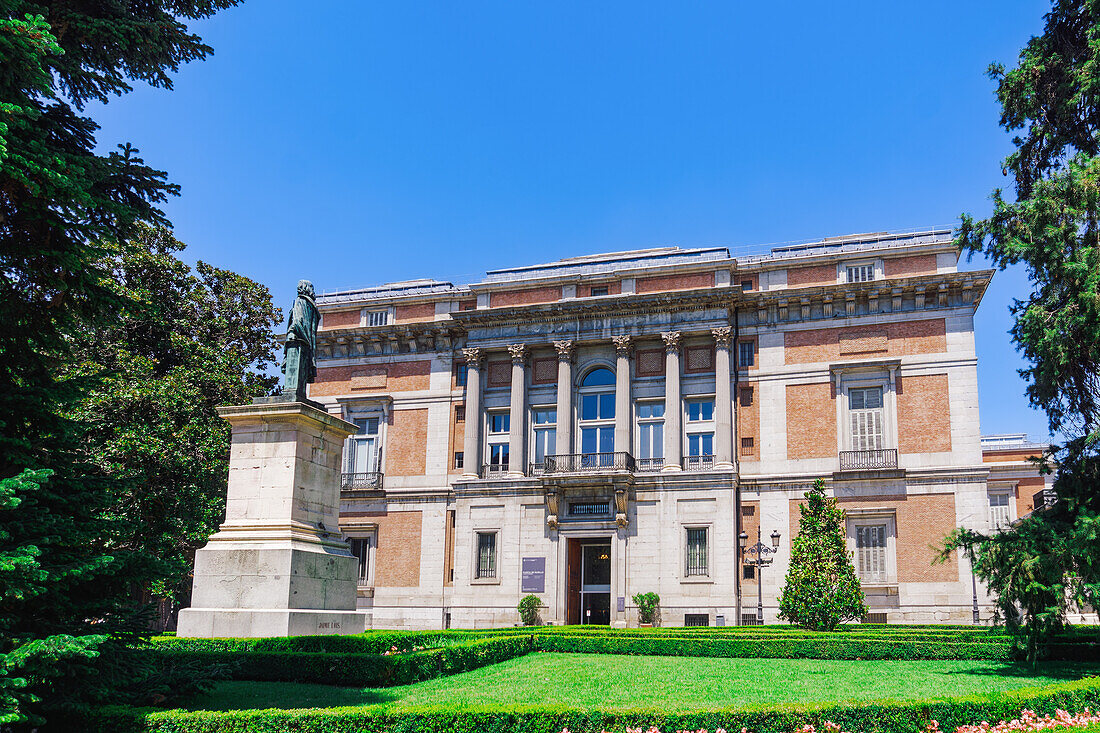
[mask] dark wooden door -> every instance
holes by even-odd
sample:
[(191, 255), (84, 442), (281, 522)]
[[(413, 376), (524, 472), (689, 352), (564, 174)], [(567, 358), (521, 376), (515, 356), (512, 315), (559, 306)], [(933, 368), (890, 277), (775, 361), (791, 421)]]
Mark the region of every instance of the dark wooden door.
[(581, 545), (578, 539), (568, 539), (567, 544), (567, 598), (566, 623), (572, 625), (581, 623), (581, 596), (580, 592), (581, 582)]

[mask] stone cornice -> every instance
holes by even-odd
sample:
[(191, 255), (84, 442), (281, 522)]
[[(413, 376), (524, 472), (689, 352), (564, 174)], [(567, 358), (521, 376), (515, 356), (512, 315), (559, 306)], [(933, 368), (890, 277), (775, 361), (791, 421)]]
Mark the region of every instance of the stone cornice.
[(317, 334), (318, 359), (359, 357), (383, 355), (450, 352), (465, 345), (465, 331), (450, 321), (427, 322), (368, 327), (358, 327), (319, 330)]

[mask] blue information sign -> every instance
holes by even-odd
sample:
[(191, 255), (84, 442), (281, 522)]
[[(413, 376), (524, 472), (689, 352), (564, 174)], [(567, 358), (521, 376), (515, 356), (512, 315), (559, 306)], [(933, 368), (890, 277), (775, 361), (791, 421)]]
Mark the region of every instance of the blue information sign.
[(522, 557), (521, 578), (521, 592), (526, 593), (541, 593), (545, 592), (545, 557)]

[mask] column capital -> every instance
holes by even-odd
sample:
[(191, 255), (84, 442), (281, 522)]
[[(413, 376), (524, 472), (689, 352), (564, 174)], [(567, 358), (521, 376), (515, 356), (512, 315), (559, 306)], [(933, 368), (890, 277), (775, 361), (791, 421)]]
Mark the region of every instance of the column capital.
[(631, 348), (632, 337), (628, 335), (613, 336), (612, 339), (617, 355), (622, 356), (629, 356)]
[(672, 331), (668, 332), (662, 332), (661, 335), (665, 343), (666, 352), (678, 352), (680, 347), (681, 337), (681, 333), (678, 331)]
[(528, 346), (525, 344), (519, 343), (521, 344), (512, 344), (507, 347), (513, 364), (522, 364), (526, 358), (528, 350)]
[(480, 363), (483, 356), (482, 349), (475, 347), (468, 347), (461, 350), (468, 366), (472, 366), (476, 368), (480, 368)]
[(561, 341), (555, 341), (554, 344), (558, 357), (559, 361), (571, 362), (573, 358), (575, 350), (575, 342), (570, 340), (563, 340)]
[(712, 334), (715, 340), (717, 347), (727, 349), (731, 346), (732, 332), (732, 328), (728, 326), (723, 326), (712, 329)]

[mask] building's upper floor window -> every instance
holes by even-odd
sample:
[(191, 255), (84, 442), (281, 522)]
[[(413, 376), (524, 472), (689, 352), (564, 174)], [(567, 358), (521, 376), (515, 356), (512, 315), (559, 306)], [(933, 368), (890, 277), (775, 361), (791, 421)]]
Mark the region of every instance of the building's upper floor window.
[(851, 450), (877, 450), (883, 448), (883, 387), (869, 387), (849, 389), (849, 407), (851, 434)]
[(468, 367), (467, 362), (460, 362), (455, 365), (455, 382), (456, 386), (463, 387), (467, 385)]
[(532, 410), (532, 420), (534, 436), (534, 442), (532, 454), (534, 463), (541, 465), (545, 462), (546, 456), (556, 454), (556, 434), (557, 412), (556, 408), (536, 408)]
[(488, 433), (487, 438), (488, 458), (491, 469), (502, 470), (509, 468), (510, 413), (504, 411), (488, 413), (487, 418)]
[(743, 368), (750, 367), (754, 365), (755, 350), (753, 341), (740, 341), (738, 344), (738, 365)]
[(357, 580), (359, 585), (372, 585), (372, 558), (376, 537), (376, 532), (372, 531), (357, 534), (349, 538), (351, 554), (357, 559)]
[(995, 529), (1001, 529), (1006, 528), (1011, 522), (1010, 509), (1009, 493), (1002, 491), (995, 492), (991, 491), (988, 496), (991, 526)]
[(357, 433), (348, 439), (346, 462), (348, 473), (373, 473), (379, 471), (380, 457), (380, 444), (379, 435), (380, 417), (352, 418), (357, 428)]
[(885, 582), (887, 578), (887, 526), (886, 522), (879, 524), (862, 524), (855, 527), (856, 562), (857, 573), (861, 581), (876, 582)]
[(614, 422), (616, 410), (614, 389), (615, 381), (615, 374), (606, 368), (597, 368), (588, 373), (583, 379), (580, 394), (580, 452), (586, 454), (609, 454), (614, 452)]
[[(697, 400), (687, 401), (687, 423), (686, 427), (687, 455), (690, 463), (694, 463), (690, 459), (695, 458), (710, 457), (714, 455), (714, 399)], [(704, 463), (696, 467), (703, 467)]]
[(658, 459), (663, 458), (663, 429), (665, 406), (663, 402), (640, 402), (637, 406), (638, 432), (638, 449), (636, 458), (644, 460)]
[(590, 290), (590, 296), (592, 297), (605, 296), (609, 294), (609, 290), (608, 286), (592, 286)]
[(688, 423), (693, 422), (712, 421), (714, 410), (714, 399), (708, 399), (706, 400), (691, 400), (687, 402), (687, 407)]
[(873, 263), (864, 263), (866, 264), (850, 265), (846, 267), (846, 282), (851, 283), (867, 282), (875, 280)]
[(743, 291), (749, 291), (753, 290), (753, 282), (751, 279), (741, 280), (741, 286)]
[(382, 326), (387, 325), (388, 322), (389, 310), (379, 310), (377, 311), (371, 311), (367, 313), (367, 326)]

